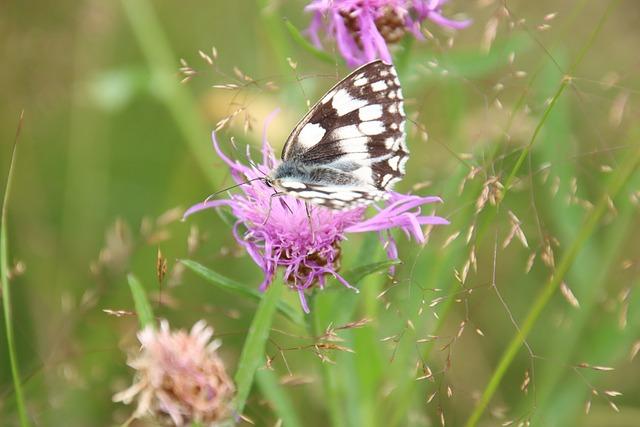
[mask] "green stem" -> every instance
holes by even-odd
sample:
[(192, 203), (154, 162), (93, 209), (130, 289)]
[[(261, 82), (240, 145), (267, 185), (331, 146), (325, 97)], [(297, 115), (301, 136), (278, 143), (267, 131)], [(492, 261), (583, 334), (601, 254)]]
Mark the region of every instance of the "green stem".
[[(538, 137), (540, 132), (547, 120), (549, 114), (555, 106), (556, 102), (570, 80), (564, 78), (550, 104), (544, 113), (526, 147), (510, 173), (501, 203), (505, 200), (507, 193), (511, 190), (510, 186)], [(399, 404), (395, 406), (391, 425), (398, 425), (411, 401), (410, 397), (415, 386), (415, 380), (405, 385)], [(517, 114), (525, 104), (529, 89), (542, 70), (542, 65), (530, 78), (526, 89), (517, 100), (510, 114), (505, 133), (510, 129)], [(475, 239), (476, 247), (480, 245), (498, 213), (498, 209), (491, 209), (483, 218)], [(437, 334), (442, 327), (452, 306), (452, 300), (448, 300), (448, 302), (442, 305), (439, 314), (439, 320), (432, 333)], [(572, 72), (577, 68), (588, 49), (597, 36), (602, 25), (598, 25), (571, 68)], [(577, 5), (564, 28), (569, 28), (571, 24), (579, 17), (587, 1), (586, 0)], [(446, 251), (440, 255), (444, 258), (435, 264), (440, 265), (448, 265), (455, 264), (455, 262), (445, 261), (445, 257), (453, 257), (456, 252), (451, 245), (450, 252)], [(422, 354), (422, 358), (426, 360), (430, 357), (433, 345), (427, 345)], [(499, 145), (497, 144), (490, 158), (494, 159), (498, 156)], [(433, 283), (437, 280), (438, 275), (432, 275)], [(472, 218), (474, 213), (470, 213), (467, 217)], [(467, 223), (462, 219), (460, 223)]]
[(4, 195), (1, 212), (0, 227), (0, 279), (2, 283), (2, 294), (5, 330), (12, 377), (16, 399), (16, 405), (19, 413), (20, 423), (22, 427), (30, 426), (25, 405), (19, 370), (18, 361), (16, 354), (12, 320), (11, 289), (9, 282), (8, 248), (7, 227), (7, 210), (11, 186), (13, 179), (14, 167), (17, 150), (17, 145), (22, 124), (23, 118), (23, 111), (20, 116), (19, 123), (12, 151), (9, 169), (6, 182)]
[(129, 273), (127, 278), (134, 302), (135, 310), (140, 324), (140, 328), (143, 329), (148, 326), (154, 328), (155, 318), (152, 309), (143, 286), (133, 273)]
[[(582, 244), (590, 234), (606, 208), (607, 199), (603, 198), (600, 202), (597, 209), (593, 211), (579, 232), (578, 238), (574, 242), (562, 261), (560, 266), (551, 278), (535, 302), (521, 328), (513, 339), (505, 352), (485, 389), (481, 398), (467, 422), (466, 427), (472, 427), (476, 425), (496, 390), (507, 369), (535, 323), (540, 313), (556, 290), (580, 249)], [(518, 159), (505, 183), (505, 190), (502, 202), (506, 196), (515, 177), (534, 144), (539, 133), (560, 96), (570, 82), (570, 77), (577, 69), (602, 29), (606, 21), (619, 0), (611, 0), (608, 6), (588, 40), (569, 69), (569, 75), (563, 78), (555, 94), (537, 126), (529, 142)], [(612, 180), (612, 186), (616, 185), (617, 179)], [(493, 210), (491, 216), (495, 216), (497, 210)], [(622, 169), (617, 176), (622, 176)], [(630, 169), (628, 175), (634, 170)]]
[(238, 414), (242, 414), (253, 383), (256, 371), (265, 361), (265, 348), (278, 302), (285, 286), (283, 283), (272, 283), (267, 290), (257, 309), (249, 329), (240, 357), (235, 376), (235, 381), (237, 388), (237, 392), (235, 400), (235, 409)]
[(282, 422), (285, 427), (301, 427), (303, 425), (298, 416), (295, 408), (283, 386), (279, 384), (278, 378), (276, 372), (265, 369), (256, 371), (256, 380), (263, 396), (268, 396), (271, 404), (277, 416)]
[[(338, 384), (338, 379), (335, 374), (335, 366), (322, 360), (321, 365), (321, 372), (323, 384), (324, 395), (326, 399), (326, 406), (329, 413), (330, 425), (334, 427), (343, 427), (345, 418), (342, 414), (339, 396), (340, 392)], [(324, 332), (321, 316), (319, 314), (319, 308), (315, 306), (315, 295), (312, 295), (308, 301), (311, 313), (307, 317), (307, 329), (308, 333), (311, 338), (322, 335)]]
[(403, 75), (408, 65), (412, 48), (414, 44), (415, 38), (412, 36), (405, 36), (401, 43), (402, 49), (396, 56), (395, 61), (395, 65), (399, 73)]
[(467, 427), (472, 427), (476, 425), (498, 387), (504, 375), (542, 312), (562, 281), (585, 242), (592, 233), (608, 207), (609, 196), (614, 199), (623, 186), (629, 179), (640, 163), (640, 149), (632, 155), (628, 157), (626, 162), (619, 168), (618, 173), (613, 177), (608, 189), (591, 212), (580, 229), (577, 236), (562, 259), (557, 269), (539, 294), (521, 326), (519, 331), (510, 342), (483, 393), (480, 400), (466, 424)]
[(121, 0), (124, 12), (129, 21), (139, 45), (149, 65), (152, 79), (152, 88), (168, 109), (184, 136), (195, 159), (212, 184), (217, 185), (222, 177), (220, 169), (212, 167), (210, 160), (212, 157), (210, 147), (206, 142), (209, 132), (195, 106), (195, 102), (189, 92), (180, 86), (175, 76), (178, 63), (174, 57), (167, 39), (151, 3), (147, 0)]
[(515, 177), (531, 150), (533, 145), (537, 139), (538, 136), (546, 121), (557, 102), (567, 86), (569, 79), (564, 78), (543, 114), (542, 118), (538, 123), (527, 146), (522, 151), (504, 185), (505, 190), (504, 195), (508, 192)]
[(571, 82), (571, 78), (586, 55), (586, 54), (595, 41), (612, 11), (617, 4), (619, 0), (612, 0), (599, 21), (598, 24), (581, 50), (578, 56), (569, 69), (568, 75), (564, 76), (556, 92), (535, 129), (529, 142), (518, 158), (510, 174), (505, 183), (505, 195), (515, 177), (531, 150), (540, 132), (557, 101), (566, 88)]

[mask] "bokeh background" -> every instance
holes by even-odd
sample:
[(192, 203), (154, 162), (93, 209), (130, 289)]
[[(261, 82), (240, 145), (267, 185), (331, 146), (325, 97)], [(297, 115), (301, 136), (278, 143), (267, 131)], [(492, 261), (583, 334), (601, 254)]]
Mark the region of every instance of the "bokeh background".
[[(403, 264), (392, 279), (384, 272), (363, 279), (359, 296), (334, 283), (316, 299), (314, 321), (318, 329), (369, 318), (367, 326), (338, 333), (354, 352), (321, 352), (335, 363), (321, 362), (308, 330), (277, 316), (267, 350), (274, 359), (253, 390), (245, 414), (257, 425), (278, 425), (285, 402), (295, 425), (396, 426), (464, 425), (505, 351), (552, 275), (568, 266), (558, 287), (535, 321), (525, 347), (519, 348), (481, 418), (480, 425), (635, 426), (640, 418), (640, 358), (633, 359), (640, 339), (639, 174), (631, 170), (613, 195), (618, 174), (639, 151), (640, 4), (630, 1), (451, 1), (445, 10), (472, 18), (473, 26), (454, 34), (426, 24), (433, 38), (395, 47), (409, 113), (421, 127), (410, 126), (408, 175), (398, 189), (444, 197), (436, 212), (451, 220), (451, 225), (431, 230), (424, 248), (397, 234)], [(211, 150), (209, 134), (225, 117), (234, 116), (220, 133), (228, 153), (235, 153), (228, 139), (234, 136), (240, 157), (246, 144), (258, 144), (264, 117), (278, 107), (282, 110), (267, 132), (277, 151), (305, 108), (348, 71), (328, 42), (329, 63), (319, 59), (292, 38), (283, 18), (302, 30), (309, 24), (303, 1), (62, 1), (47, 3), (24, 0), (0, 4), (0, 94), (0, 162), (4, 181), (20, 113), (25, 110), (7, 219), (14, 328), (27, 408), (34, 426), (116, 426), (126, 421), (134, 408), (112, 403), (111, 396), (132, 382), (126, 355), (135, 352), (137, 323), (125, 273), (134, 272), (146, 287), (158, 317), (168, 318), (174, 328), (186, 328), (204, 318), (224, 341), (221, 353), (232, 375), (257, 303), (223, 290), (182, 267), (176, 260), (188, 257), (253, 289), (262, 281), (261, 272), (233, 241), (229, 224), (211, 211), (180, 222), (182, 210), (231, 183), (227, 170)], [(0, 425), (19, 425), (4, 329), (0, 333)], [(344, 243), (344, 270), (383, 258), (364, 236), (354, 236)], [(168, 259), (169, 273), (161, 286), (156, 277), (157, 249)], [(181, 85), (180, 58), (199, 73)], [(213, 85), (242, 83), (244, 74), (255, 80), (240, 90), (215, 89)], [(201, 59), (198, 49), (210, 54), (214, 45), (218, 54), (214, 68)], [(509, 178), (519, 156), (530, 148), (519, 170)], [(578, 256), (567, 266), (561, 260), (575, 248)], [(493, 205), (504, 193), (504, 183), (510, 183), (504, 202)], [(297, 308), (295, 294), (285, 296)], [(151, 419), (131, 425), (155, 425)], [(124, 310), (119, 317), (104, 310)], [(600, 212), (596, 222), (583, 225)]]

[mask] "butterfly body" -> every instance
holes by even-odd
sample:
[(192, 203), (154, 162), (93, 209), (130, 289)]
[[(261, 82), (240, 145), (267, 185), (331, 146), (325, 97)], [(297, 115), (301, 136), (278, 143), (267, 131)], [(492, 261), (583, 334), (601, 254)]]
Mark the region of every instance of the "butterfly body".
[(393, 185), (405, 175), (404, 165), (408, 159), (404, 128), (405, 121), (401, 88), (393, 65), (378, 61), (374, 61), (356, 70), (331, 89), (307, 114), (297, 125), (285, 144), (282, 155), (282, 162), (271, 174), (269, 182), (277, 191), (333, 209), (344, 210), (366, 205), (372, 202), (386, 198)]

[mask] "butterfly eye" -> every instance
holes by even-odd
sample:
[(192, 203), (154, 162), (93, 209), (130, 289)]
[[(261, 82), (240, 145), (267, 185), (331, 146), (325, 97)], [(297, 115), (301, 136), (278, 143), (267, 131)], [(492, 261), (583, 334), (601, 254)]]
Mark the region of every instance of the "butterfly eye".
[(263, 181), (265, 185), (271, 188), (273, 188), (273, 187), (272, 183), (270, 179), (264, 179), (264, 181)]

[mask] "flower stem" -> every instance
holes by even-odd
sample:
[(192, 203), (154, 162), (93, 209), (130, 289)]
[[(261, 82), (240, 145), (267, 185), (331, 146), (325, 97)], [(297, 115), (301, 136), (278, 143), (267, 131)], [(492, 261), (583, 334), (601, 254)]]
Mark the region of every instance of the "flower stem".
[[(327, 400), (327, 409), (329, 413), (330, 425), (336, 427), (341, 427), (345, 425), (344, 421), (345, 419), (341, 412), (340, 395), (338, 383), (338, 379), (336, 378), (334, 366), (322, 360), (321, 365), (321, 369), (324, 393)], [(311, 313), (307, 317), (307, 331), (311, 339), (324, 333), (320, 311), (315, 305), (315, 294), (308, 299)]]
[(7, 346), (10, 362), (11, 371), (20, 423), (22, 427), (30, 426), (25, 405), (20, 377), (18, 361), (16, 353), (12, 321), (11, 290), (9, 283), (8, 248), (7, 227), (7, 210), (10, 191), (13, 178), (15, 160), (17, 151), (17, 146), (22, 125), (24, 110), (20, 116), (11, 156), (10, 164), (5, 186), (5, 191), (2, 204), (0, 224), (0, 279), (2, 283), (2, 295), (5, 329), (7, 341)]
[(264, 356), (266, 344), (277, 307), (278, 302), (285, 286), (283, 283), (272, 283), (266, 291), (260, 303), (250, 326), (240, 357), (235, 376), (235, 380), (237, 391), (234, 407), (238, 415), (242, 414), (253, 383), (256, 371), (265, 360)]

